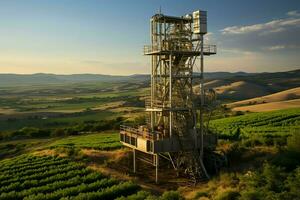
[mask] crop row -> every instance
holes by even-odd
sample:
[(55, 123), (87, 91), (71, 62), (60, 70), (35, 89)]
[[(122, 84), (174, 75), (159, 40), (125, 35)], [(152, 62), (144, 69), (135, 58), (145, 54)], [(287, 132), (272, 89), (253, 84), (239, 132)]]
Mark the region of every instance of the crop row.
[(3, 174), (0, 180), (0, 200), (12, 200), (25, 199), (29, 200), (40, 199), (52, 200), (61, 199), (114, 199), (118, 197), (131, 195), (140, 190), (138, 186), (130, 182), (123, 182), (107, 177), (100, 173), (95, 172), (67, 159), (56, 157), (41, 157), (29, 156), (27, 157), (21, 156), (16, 159), (6, 160), (0, 162), (1, 168)]
[[(21, 158), (16, 160), (14, 159), (10, 160), (10, 162), (4, 162), (2, 167), (0, 168), (0, 172), (3, 172), (7, 170), (19, 170), (17, 169), (23, 170), (27, 168), (36, 167), (34, 166), (39, 167), (47, 165), (52, 164), (51, 162), (55, 163), (56, 162), (60, 162), (60, 163), (70, 161), (67, 159), (62, 159), (55, 157), (46, 156), (42, 156), (39, 158), (32, 157), (26, 158)], [(37, 155), (36, 157), (38, 157)]]
[(20, 164), (20, 166), (24, 165), (30, 165), (32, 161), (33, 162), (37, 162), (42, 161), (47, 159), (47, 157), (43, 156), (42, 156), (38, 159), (34, 159), (34, 157), (30, 156), (26, 157), (22, 156), (20, 156), (16, 158), (13, 158), (1, 161), (2, 165), (0, 167), (0, 171), (2, 171), (11, 168), (17, 168)]
[(0, 183), (0, 187), (10, 184), (14, 182), (19, 182), (33, 180), (35, 179), (38, 180), (60, 173), (67, 172), (73, 170), (80, 169), (80, 166), (76, 165), (70, 165), (70, 166), (62, 168), (58, 168), (50, 170), (45, 172), (39, 173), (35, 173), (28, 176), (21, 176), (14, 177), (10, 179), (1, 181)]
[(63, 163), (65, 164), (54, 164), (44, 167), (37, 167), (33, 169), (23, 170), (25, 171), (20, 171), (15, 173), (12, 171), (8, 170), (5, 172), (2, 173), (4, 174), (0, 177), (0, 181), (5, 179), (9, 179), (14, 177), (18, 177), (27, 176), (34, 174), (41, 173), (54, 169), (62, 169), (69, 166), (71, 164), (67, 163)]
[(213, 120), (211, 123), (211, 127), (218, 132), (219, 136), (229, 136), (240, 135), (244, 137), (249, 137), (253, 134), (270, 135), (287, 136), (294, 132), (295, 130), (300, 129), (300, 109), (294, 109), (290, 110), (285, 110), (277, 111), (262, 113), (253, 113), (240, 116), (232, 117), (221, 119)]
[[(15, 190), (7, 193), (3, 193), (0, 195), (0, 199), (8, 197), (12, 198), (13, 195), (15, 200), (16, 199), (22, 199), (27, 196), (33, 195), (41, 193), (45, 194), (49, 194), (56, 193), (61, 196), (62, 193), (72, 194), (77, 190), (93, 190), (94, 188), (107, 187), (109, 186), (117, 183), (117, 181), (113, 179), (99, 179), (99, 177), (95, 177), (93, 178), (85, 176), (83, 177), (78, 176), (73, 178), (66, 180), (54, 182), (43, 186), (35, 187), (27, 189), (20, 191)], [(17, 191), (17, 195), (15, 195), (16, 193)]]
[(11, 173), (13, 174), (34, 169), (42, 168), (50, 166), (56, 166), (68, 163), (69, 161), (65, 159), (60, 159), (62, 160), (54, 160), (44, 161), (40, 163), (40, 162), (33, 163), (30, 165), (22, 166), (24, 165), (18, 165), (18, 167), (13, 168), (9, 168), (9, 167), (1, 171), (2, 174), (6, 173)]
[[(124, 182), (117, 185), (114, 185), (111, 187), (104, 188), (104, 189), (91, 192), (85, 191), (75, 192), (74, 194), (76, 193), (76, 195), (68, 195), (65, 194), (64, 196), (60, 195), (59, 197), (64, 200), (87, 200), (85, 199), (93, 200), (97, 200), (101, 199), (110, 200), (116, 199), (117, 197), (130, 195), (138, 191), (139, 187), (131, 182)], [(38, 199), (52, 200), (57, 199), (58, 195), (38, 195), (40, 194), (33, 196), (28, 196), (30, 197), (23, 199), (26, 200), (40, 200)]]
[(57, 174), (53, 176), (51, 176), (41, 180), (27, 180), (23, 182), (15, 182), (8, 185), (0, 188), (0, 193), (2, 192), (19, 191), (25, 189), (38, 187), (53, 183), (72, 179), (72, 178), (80, 176), (83, 180), (85, 182), (96, 179), (99, 179), (104, 176), (98, 173), (90, 173), (90, 170), (86, 169), (82, 169), (80, 170), (74, 170), (61, 174)]

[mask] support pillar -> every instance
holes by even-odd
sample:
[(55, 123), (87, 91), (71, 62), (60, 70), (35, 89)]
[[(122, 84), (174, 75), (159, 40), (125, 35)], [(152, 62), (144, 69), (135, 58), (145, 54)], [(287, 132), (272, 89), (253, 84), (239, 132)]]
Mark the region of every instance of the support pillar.
[[(172, 54), (170, 54), (169, 57), (169, 105), (171, 110), (172, 108)], [(172, 136), (172, 112), (170, 109), (169, 114), (169, 134), (171, 138)]]
[(203, 53), (204, 49), (203, 44), (204, 43), (203, 34), (201, 34), (200, 37), (201, 46), (200, 47), (201, 52), (200, 59), (200, 93), (201, 97), (200, 114), (200, 135), (201, 139), (200, 156), (202, 160), (203, 158), (203, 143), (204, 125), (204, 119), (203, 113), (204, 99), (204, 51)]
[(137, 150), (133, 149), (133, 172), (136, 173), (136, 151)]
[(156, 166), (155, 164), (156, 168), (155, 181), (157, 184), (158, 182), (158, 174), (159, 160), (159, 156), (157, 153), (155, 156), (156, 162)]

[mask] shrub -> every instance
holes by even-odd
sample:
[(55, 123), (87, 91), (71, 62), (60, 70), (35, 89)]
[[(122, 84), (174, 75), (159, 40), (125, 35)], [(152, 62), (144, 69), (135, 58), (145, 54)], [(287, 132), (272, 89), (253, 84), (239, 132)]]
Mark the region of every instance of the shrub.
[(283, 137), (278, 137), (274, 139), (274, 142), (277, 147), (282, 147), (287, 145), (287, 137), (285, 137), (281, 136)]
[(241, 111), (237, 111), (232, 115), (234, 116), (238, 116), (243, 115), (245, 114)]
[(265, 137), (264, 140), (263, 139), (265, 145), (269, 146), (273, 146), (274, 145), (274, 141), (273, 137)]
[(272, 161), (272, 164), (282, 167), (283, 167), (288, 171), (290, 171), (294, 169), (298, 166), (300, 166), (300, 153), (292, 151), (287, 150), (287, 151), (280, 152)]
[(281, 167), (274, 166), (269, 164), (265, 164), (263, 168), (262, 175), (263, 180), (264, 178), (264, 185), (261, 186), (264, 187), (268, 190), (276, 192), (278, 192), (282, 191), (284, 186), (283, 182), (286, 176), (286, 175)]
[(262, 191), (255, 188), (248, 188), (245, 190), (241, 191), (241, 197), (238, 199), (243, 200), (260, 200), (265, 198), (265, 196), (263, 192)]
[(243, 145), (247, 147), (251, 147), (258, 146), (263, 144), (259, 138), (251, 138), (243, 140)]
[(19, 136), (36, 137), (48, 137), (50, 135), (50, 131), (45, 129), (41, 129), (33, 127), (25, 127), (17, 131), (11, 133), (12, 138), (13, 137), (15, 136)]
[(206, 192), (204, 191), (201, 191), (197, 192), (194, 198), (195, 199), (199, 199), (201, 197), (207, 197), (210, 195)]
[(242, 193), (242, 197), (245, 199), (251, 199), (253, 196), (253, 199), (259, 199), (261, 192), (265, 195), (269, 195), (269, 197), (268, 198), (266, 196), (265, 199), (269, 199), (270, 196), (274, 196), (273, 195), (281, 192), (285, 190), (284, 182), (286, 178), (287, 174), (284, 172), (283, 168), (266, 163), (263, 166), (262, 172), (256, 171), (243, 177), (243, 183), (246, 187), (246, 191)]
[(61, 128), (56, 128), (58, 129), (53, 130), (50, 135), (52, 137), (59, 137), (67, 135), (66, 134), (65, 129)]
[(180, 195), (178, 191), (166, 191), (168, 192), (164, 192), (162, 196), (158, 199), (162, 200), (183, 200), (184, 198)]
[(56, 152), (58, 153), (62, 153), (67, 155), (70, 156), (75, 156), (79, 155), (81, 151), (80, 150), (80, 149), (73, 146), (75, 144), (69, 144), (69, 146), (65, 147), (60, 147), (56, 148)]
[(233, 189), (227, 189), (227, 190), (223, 192), (218, 195), (217, 195), (215, 199), (218, 200), (236, 200), (238, 199), (240, 195), (238, 191)]
[(152, 195), (148, 192), (146, 191), (139, 191), (138, 193), (125, 197), (123, 196), (116, 199), (117, 200), (143, 200)]
[(292, 136), (288, 137), (287, 142), (287, 144), (288, 150), (300, 153), (300, 132), (294, 132)]
[(300, 195), (299, 191), (300, 185), (300, 167), (297, 167), (299, 168), (295, 169), (293, 174), (288, 177), (285, 185), (289, 190), (289, 196), (293, 198), (290, 199), (300, 199)]
[(241, 146), (238, 142), (234, 142), (230, 147), (227, 152), (227, 156), (230, 162), (231, 161), (239, 160), (245, 151), (246, 150), (245, 147)]

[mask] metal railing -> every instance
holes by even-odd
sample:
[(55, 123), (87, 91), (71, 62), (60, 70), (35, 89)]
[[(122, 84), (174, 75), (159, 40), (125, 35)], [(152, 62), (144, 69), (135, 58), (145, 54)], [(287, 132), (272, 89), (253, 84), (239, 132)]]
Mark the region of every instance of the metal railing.
[[(147, 109), (151, 108), (156, 109), (171, 109), (171, 105), (169, 100), (164, 101), (164, 102), (160, 100), (155, 100), (151, 101), (151, 98), (146, 98), (145, 101), (145, 108)], [(172, 107), (173, 109), (184, 110), (189, 109), (189, 106), (187, 106), (191, 103), (188, 101), (184, 101), (180, 99), (176, 99), (176, 97), (172, 103)]]
[(151, 98), (146, 98), (145, 101), (145, 107), (148, 108), (153, 108), (151, 107), (155, 108), (170, 107), (170, 105), (169, 101), (164, 101), (164, 102), (160, 100), (155, 100), (151, 101)]
[(160, 46), (154, 45), (156, 46), (149, 45), (145, 45), (143, 50), (144, 54), (146, 54), (157, 51), (159, 51), (163, 48), (158, 47)]
[(203, 47), (203, 51), (204, 53), (215, 54), (217, 53), (217, 46), (215, 45), (204, 45)]
[[(145, 45), (143, 50), (144, 54), (149, 54), (154, 52), (165, 51), (175, 51), (192, 52), (201, 52), (200, 48), (196, 48), (196, 46), (192, 48), (190, 48), (186, 46), (177, 46), (169, 47), (158, 45)], [(203, 49), (204, 54), (215, 54), (217, 53), (217, 49), (216, 45), (205, 45), (204, 44)]]
[(157, 140), (161, 138), (163, 136), (161, 132), (155, 131), (150, 131), (148, 128), (141, 126), (138, 128), (136, 128), (124, 125), (120, 125), (120, 132), (121, 134), (125, 134), (127, 135), (140, 137), (151, 140)]

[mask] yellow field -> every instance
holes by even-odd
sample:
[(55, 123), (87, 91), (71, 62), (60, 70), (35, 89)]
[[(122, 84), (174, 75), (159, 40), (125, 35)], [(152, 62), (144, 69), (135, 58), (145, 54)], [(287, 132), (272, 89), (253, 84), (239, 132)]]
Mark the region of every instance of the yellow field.
[(258, 112), (271, 111), (284, 109), (295, 108), (299, 108), (300, 106), (300, 99), (295, 99), (297, 100), (292, 100), (276, 102), (265, 103), (261, 104), (246, 106), (236, 107), (232, 109), (235, 111), (243, 111)]
[(234, 107), (245, 105), (257, 104), (274, 102), (278, 102), (291, 100), (298, 99), (300, 98), (300, 87), (296, 87), (298, 88), (295, 88), (283, 91), (269, 95), (264, 96), (250, 99), (245, 100), (232, 103), (228, 104), (227, 106), (231, 108)]

